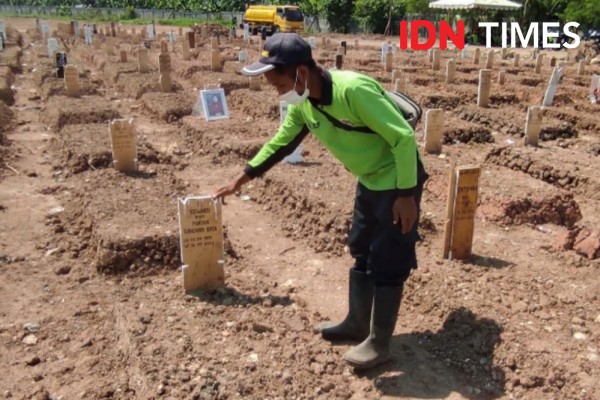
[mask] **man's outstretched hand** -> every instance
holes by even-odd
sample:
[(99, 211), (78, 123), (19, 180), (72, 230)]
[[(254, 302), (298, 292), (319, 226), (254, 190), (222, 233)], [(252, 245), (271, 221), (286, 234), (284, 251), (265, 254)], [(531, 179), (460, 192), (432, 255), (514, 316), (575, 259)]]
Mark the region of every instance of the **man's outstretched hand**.
[(407, 197), (398, 197), (395, 201), (393, 205), (393, 224), (401, 224), (402, 233), (405, 234), (409, 233), (413, 226), (416, 222), (417, 218), (417, 208), (415, 200), (413, 196), (409, 196)]
[(218, 188), (213, 195), (213, 199), (220, 199), (224, 200), (226, 196), (232, 195), (239, 191), (243, 184), (247, 183), (251, 179), (243, 172), (228, 183)]

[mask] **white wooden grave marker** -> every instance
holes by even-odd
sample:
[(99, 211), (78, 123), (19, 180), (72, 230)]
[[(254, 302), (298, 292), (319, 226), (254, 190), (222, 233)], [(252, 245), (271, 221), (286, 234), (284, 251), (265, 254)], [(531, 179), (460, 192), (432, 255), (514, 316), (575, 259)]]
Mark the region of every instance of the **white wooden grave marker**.
[(425, 151), (430, 154), (437, 154), (441, 153), (442, 147), (442, 142), (444, 119), (444, 110), (440, 109), (431, 109), (426, 112), (425, 131)]
[(136, 136), (133, 125), (133, 119), (117, 119), (109, 122), (109, 128), (112, 151), (113, 159), (113, 167), (117, 170), (123, 172), (136, 172), (138, 163), (137, 154), (137, 149)]
[(149, 72), (150, 68), (149, 62), (148, 49), (142, 47), (138, 49), (138, 68), (140, 73), (145, 73)]
[(58, 51), (59, 48), (58, 43), (56, 38), (49, 38), (47, 42), (48, 52), (48, 56), (49, 58), (53, 58), (54, 53)]
[(489, 103), (490, 94), (491, 88), (491, 78), (492, 70), (486, 69), (482, 69), (484, 70), (480, 70), (479, 77), (478, 97), (477, 102), (478, 107), (488, 107)]
[(80, 94), (79, 76), (78, 71), (76, 66), (72, 65), (68, 65), (64, 67), (64, 76), (66, 95), (69, 97), (78, 97)]
[(537, 146), (541, 129), (542, 112), (542, 108), (539, 106), (530, 106), (527, 113), (526, 120), (525, 133), (525, 137), (524, 141), (525, 145), (533, 146)]
[(594, 74), (593, 73), (589, 90), (589, 97), (591, 104), (597, 104), (600, 100), (600, 75)]
[(564, 71), (564, 65), (557, 65), (554, 69), (550, 79), (549, 84), (544, 96), (543, 102), (543, 106), (548, 107), (552, 105), (553, 99), (558, 86), (560, 80)]
[(456, 63), (454, 59), (450, 59), (447, 61), (446, 72), (446, 84), (450, 84), (454, 83), (456, 72)]
[(202, 196), (198, 197), (178, 198), (178, 213), (180, 236), (181, 259), (184, 265), (182, 266), (184, 290), (188, 292), (199, 289), (215, 289), (223, 287), (225, 283), (224, 272), (224, 246), (221, 202), (209, 196)]

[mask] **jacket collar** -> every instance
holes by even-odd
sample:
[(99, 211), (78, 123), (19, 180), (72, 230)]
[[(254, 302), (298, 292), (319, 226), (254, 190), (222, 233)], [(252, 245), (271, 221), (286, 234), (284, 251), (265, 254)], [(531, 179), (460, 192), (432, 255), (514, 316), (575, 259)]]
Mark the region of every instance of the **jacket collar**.
[(327, 69), (322, 69), (323, 81), (322, 93), (321, 98), (319, 103), (322, 105), (331, 105), (333, 98), (333, 83), (331, 74)]

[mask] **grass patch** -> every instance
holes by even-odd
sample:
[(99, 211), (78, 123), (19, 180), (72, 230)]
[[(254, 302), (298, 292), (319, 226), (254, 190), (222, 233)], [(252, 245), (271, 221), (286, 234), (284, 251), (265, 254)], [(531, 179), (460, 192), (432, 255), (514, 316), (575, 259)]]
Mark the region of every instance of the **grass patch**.
[[(118, 22), (124, 25), (146, 25), (152, 23), (152, 18), (132, 18), (130, 13), (105, 15), (100, 13), (90, 12), (82, 13), (78, 13), (74, 16), (70, 14), (66, 15), (56, 14), (28, 14), (6, 13), (0, 12), (0, 17), (7, 18), (34, 18), (38, 17), (42, 20), (50, 20), (69, 21), (73, 20), (104, 23), (109, 22)], [(183, 18), (181, 19), (155, 19), (155, 23), (159, 25), (175, 26), (180, 27), (190, 27), (196, 24), (208, 23), (221, 25), (229, 28), (232, 26), (231, 22), (221, 19), (203, 19)]]

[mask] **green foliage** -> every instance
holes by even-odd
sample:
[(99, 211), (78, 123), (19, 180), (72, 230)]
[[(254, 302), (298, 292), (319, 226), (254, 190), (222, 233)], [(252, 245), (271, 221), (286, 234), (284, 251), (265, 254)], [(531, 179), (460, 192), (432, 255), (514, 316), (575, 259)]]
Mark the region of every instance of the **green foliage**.
[[(361, 27), (365, 27), (370, 32), (382, 34), (384, 33), (387, 25), (390, 2), (389, 0), (356, 0), (355, 5), (354, 17), (359, 23)], [(405, 5), (397, 1), (391, 1), (392, 9), (391, 18), (392, 24), (404, 17)]]
[(348, 33), (354, 8), (354, 4), (353, 0), (324, 0), (324, 13), (331, 30), (332, 32)]
[(407, 13), (412, 14), (426, 15), (431, 13), (431, 9), (429, 9), (429, 4), (430, 0), (400, 0), (404, 7)]
[(552, 21), (559, 20), (559, 16), (565, 9), (569, 3), (577, 4), (579, 6), (582, 0), (524, 0), (523, 4), (521, 24), (527, 25), (533, 22)]
[(580, 0), (576, 2), (569, 2), (562, 15), (561, 15), (565, 22), (575, 21), (581, 24), (580, 29), (596, 28), (600, 28), (600, 0)]

